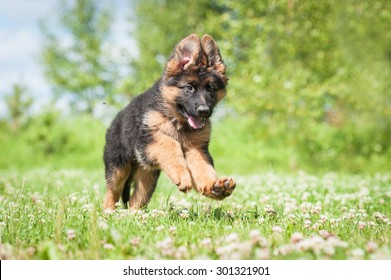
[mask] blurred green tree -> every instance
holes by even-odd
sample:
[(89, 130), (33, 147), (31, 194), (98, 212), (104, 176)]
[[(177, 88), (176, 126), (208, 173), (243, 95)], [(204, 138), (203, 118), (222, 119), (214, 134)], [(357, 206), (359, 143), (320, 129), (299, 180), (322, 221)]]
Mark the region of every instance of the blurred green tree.
[(5, 96), (5, 102), (7, 107), (9, 120), (12, 131), (17, 132), (20, 128), (20, 127), (28, 122), (30, 113), (30, 110), (33, 103), (33, 97), (28, 93), (27, 89), (24, 85), (19, 83), (15, 83), (10, 94)]
[(59, 10), (60, 14), (55, 27), (49, 26), (48, 21), (41, 22), (41, 30), (44, 36), (44, 44), (41, 59), (43, 63), (46, 78), (53, 86), (56, 93), (60, 95), (65, 94), (70, 96), (72, 108), (89, 113), (93, 111), (95, 103), (104, 97), (113, 93), (114, 83), (116, 75), (116, 69), (114, 64), (109, 60), (107, 46), (105, 46), (110, 30), (110, 25), (112, 21), (112, 12), (108, 9), (102, 8), (96, 1), (90, 0), (78, 0), (74, 1), (61, 1)]
[(387, 0), (366, 1), (362, 0), (336, 1), (255, 0), (243, 1), (228, 0), (198, 1), (151, 0), (134, 2), (136, 16), (132, 19), (137, 26), (133, 35), (138, 40), (140, 56), (131, 63), (136, 75), (132, 78), (138, 91), (143, 91), (158, 77), (169, 54), (177, 41), (191, 33), (208, 33), (215, 38), (222, 52), (230, 78), (227, 103), (238, 112), (252, 117), (257, 131), (256, 136), (260, 141), (276, 138), (285, 139), (285, 144), (295, 151), (292, 157), (292, 166), (296, 166), (297, 160), (314, 165), (328, 164), (333, 167), (350, 164), (352, 157), (363, 157), (369, 159), (380, 154), (386, 155), (391, 147), (391, 2)]
[(137, 26), (131, 34), (137, 41), (139, 49), (139, 56), (131, 62), (130, 67), (134, 70), (133, 75), (129, 78), (129, 83), (135, 93), (141, 93), (150, 87), (160, 76), (163, 71), (164, 66), (169, 55), (178, 41), (190, 34), (203, 32), (205, 28), (203, 24), (210, 18), (217, 14), (218, 10), (211, 8), (212, 2), (207, 0), (193, 1), (174, 1), (170, 0), (164, 1), (146, 1), (136, 0), (131, 3), (132, 7), (135, 11), (134, 15), (130, 18)]

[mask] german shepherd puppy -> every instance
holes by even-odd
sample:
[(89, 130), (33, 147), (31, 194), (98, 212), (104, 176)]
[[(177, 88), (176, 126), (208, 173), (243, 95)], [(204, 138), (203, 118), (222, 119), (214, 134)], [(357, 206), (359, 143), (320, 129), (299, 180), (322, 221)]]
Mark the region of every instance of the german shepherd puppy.
[[(128, 201), (130, 209), (134, 210), (145, 206), (149, 201), (155, 189), (161, 169), (165, 172), (172, 181), (182, 192), (186, 192), (194, 188), (203, 195), (217, 200), (221, 200), (231, 195), (236, 185), (235, 181), (230, 178), (218, 178), (213, 166), (213, 160), (208, 151), (211, 129), (210, 117), (216, 104), (226, 95), (226, 87), (227, 83), (226, 70), (217, 45), (211, 36), (204, 34), (201, 39), (193, 33), (178, 43), (166, 64), (163, 75), (149, 90), (133, 99), (128, 106), (118, 113), (107, 131), (104, 152), (105, 174), (107, 189), (103, 205), (105, 209), (114, 209), (121, 195), (126, 208)], [(130, 197), (130, 187), (133, 183), (134, 190)]]

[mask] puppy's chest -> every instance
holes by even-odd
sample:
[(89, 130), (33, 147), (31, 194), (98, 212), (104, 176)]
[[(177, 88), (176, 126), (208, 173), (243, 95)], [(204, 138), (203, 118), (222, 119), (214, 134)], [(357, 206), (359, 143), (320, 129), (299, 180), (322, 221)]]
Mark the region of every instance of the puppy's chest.
[(181, 145), (182, 149), (187, 149), (193, 146), (202, 146), (209, 142), (210, 134), (210, 123), (208, 122), (202, 131), (196, 131), (186, 130), (183, 124), (175, 120), (171, 120), (165, 117), (159, 112), (155, 111), (151, 111), (146, 114), (144, 118), (143, 123), (148, 130), (151, 135), (153, 139), (163, 134), (171, 138), (176, 141)]
[(166, 118), (158, 111), (152, 111), (147, 113), (146, 113), (143, 119), (143, 123), (144, 127), (148, 130), (152, 137), (152, 139), (157, 136), (162, 134), (168, 136), (174, 140), (180, 143), (182, 147), (190, 145), (189, 133), (185, 132), (183, 128), (183, 125), (176, 121), (173, 121)]

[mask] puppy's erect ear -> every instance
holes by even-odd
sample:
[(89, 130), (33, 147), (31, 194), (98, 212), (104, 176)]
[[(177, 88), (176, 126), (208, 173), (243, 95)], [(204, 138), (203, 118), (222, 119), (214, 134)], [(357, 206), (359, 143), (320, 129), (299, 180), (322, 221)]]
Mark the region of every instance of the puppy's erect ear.
[(200, 39), (196, 34), (192, 34), (180, 41), (176, 46), (168, 61), (166, 66), (165, 73), (168, 76), (173, 76), (177, 74), (182, 71), (186, 70), (192, 65), (198, 65), (201, 59), (201, 50)]
[(201, 39), (201, 43), (204, 54), (207, 57), (203, 59), (205, 60), (206, 58), (206, 64), (208, 68), (210, 67), (214, 68), (217, 72), (223, 76), (225, 76), (226, 70), (226, 68), (221, 57), (219, 48), (211, 36), (207, 34), (204, 34)]

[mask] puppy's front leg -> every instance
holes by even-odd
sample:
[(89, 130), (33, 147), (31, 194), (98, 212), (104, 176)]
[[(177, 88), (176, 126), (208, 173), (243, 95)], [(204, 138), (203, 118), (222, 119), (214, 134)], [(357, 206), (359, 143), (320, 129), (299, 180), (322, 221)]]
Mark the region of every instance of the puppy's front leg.
[(182, 150), (181, 145), (177, 141), (170, 137), (164, 134), (160, 133), (161, 134), (155, 134), (153, 138), (153, 142), (149, 144), (146, 148), (146, 155), (152, 162), (156, 162), (160, 169), (167, 174), (174, 184), (178, 186), (180, 191), (186, 192), (192, 189), (192, 180), (189, 172), (187, 166)]
[(190, 171), (196, 187), (198, 192), (199, 192), (203, 195), (217, 200), (221, 200), (231, 195), (234, 190), (236, 186), (236, 182), (231, 178), (226, 178), (218, 179), (216, 172), (213, 166), (213, 162), (212, 158), (209, 153), (207, 148), (197, 147), (193, 147), (186, 151), (185, 156), (188, 167)]

